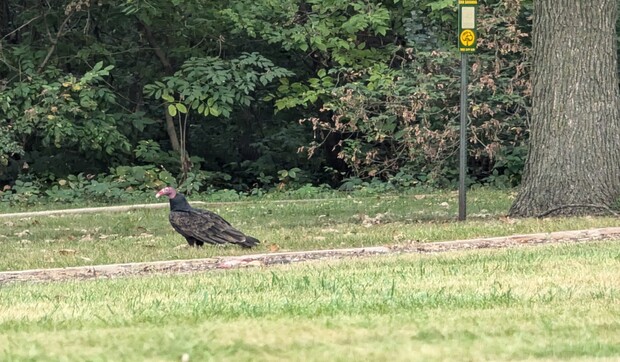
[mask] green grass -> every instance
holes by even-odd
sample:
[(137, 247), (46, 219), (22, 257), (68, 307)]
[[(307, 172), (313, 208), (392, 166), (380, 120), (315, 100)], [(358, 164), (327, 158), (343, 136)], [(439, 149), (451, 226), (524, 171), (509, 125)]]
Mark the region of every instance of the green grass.
[(186, 275), (30, 284), (22, 283), (0, 287), (0, 361), (178, 361), (182, 353), (188, 353), (193, 361), (387, 361), (572, 360), (619, 359), (620, 350), (620, 241), (573, 245), (560, 245), (520, 249), (450, 253), (438, 255), (406, 255), (261, 268), (221, 271)]
[(241, 230), (264, 241), (262, 245), (252, 250), (243, 250), (236, 247), (205, 247), (201, 249), (174, 248), (187, 242), (174, 232), (167, 220), (168, 209), (134, 211), (130, 212), (36, 217), (17, 219), (0, 219), (0, 270), (12, 270), (145, 261), (197, 258), (258, 252), (385, 245), (417, 240), (423, 242), (574, 229), (620, 225), (616, 218), (577, 218), (509, 220), (503, 217), (512, 201), (512, 193), (485, 189), (469, 192), (469, 221), (462, 223), (455, 222), (457, 194), (442, 192), (423, 197), (419, 195), (355, 198), (338, 198), (289, 202), (285, 200), (210, 204), (208, 208), (219, 213)]

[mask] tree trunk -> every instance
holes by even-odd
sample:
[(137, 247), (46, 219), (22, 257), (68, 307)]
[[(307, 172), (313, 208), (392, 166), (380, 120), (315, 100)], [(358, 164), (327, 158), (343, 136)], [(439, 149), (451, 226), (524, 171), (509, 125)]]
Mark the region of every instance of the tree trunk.
[(180, 151), (180, 145), (179, 138), (177, 134), (174, 122), (172, 117), (169, 113), (167, 109), (164, 109), (166, 124), (166, 130), (168, 134), (171, 145), (172, 150), (176, 152)]
[[(166, 75), (171, 75), (174, 73), (173, 68), (167, 56), (157, 42), (150, 29), (150, 27), (140, 20), (138, 20), (138, 24), (157, 57), (164, 68)], [(166, 109), (164, 109), (166, 128), (173, 151), (180, 151), (180, 145), (179, 138), (176, 131), (174, 121)]]
[(563, 0), (538, 0), (534, 2), (532, 97), (532, 117), (530, 127), (530, 147), (520, 192), (510, 210), (512, 216), (569, 215), (599, 212), (614, 204), (620, 195), (620, 98), (618, 86), (616, 22), (618, 14), (618, 0), (595, 0), (585, 1)]

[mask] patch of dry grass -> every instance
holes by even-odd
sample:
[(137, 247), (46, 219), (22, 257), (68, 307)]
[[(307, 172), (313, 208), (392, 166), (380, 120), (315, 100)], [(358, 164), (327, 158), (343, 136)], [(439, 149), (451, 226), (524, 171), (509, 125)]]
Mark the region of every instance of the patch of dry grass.
[(513, 220), (503, 216), (511, 202), (512, 193), (492, 190), (475, 190), (469, 194), (470, 219), (466, 222), (456, 222), (456, 193), (446, 193), (393, 197), (340, 198), (292, 202), (284, 200), (210, 204), (210, 209), (219, 213), (240, 229), (263, 240), (263, 244), (252, 250), (243, 250), (236, 247), (205, 247), (201, 249), (178, 248), (186, 244), (185, 240), (173, 231), (168, 222), (168, 209), (148, 209), (131, 212), (32, 217), (19, 219), (0, 219), (0, 270), (12, 270), (196, 258), (263, 252), (385, 245), (413, 241), (424, 242), (508, 235), (518, 233), (544, 232), (620, 225), (616, 218), (578, 218)]

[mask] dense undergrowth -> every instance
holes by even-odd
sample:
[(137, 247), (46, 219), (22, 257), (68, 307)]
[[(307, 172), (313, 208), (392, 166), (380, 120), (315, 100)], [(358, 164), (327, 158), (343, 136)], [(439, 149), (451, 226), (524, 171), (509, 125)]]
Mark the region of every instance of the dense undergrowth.
[(385, 195), (390, 194), (408, 194), (429, 192), (433, 189), (406, 175), (398, 175), (386, 181), (377, 178), (367, 181), (360, 178), (351, 178), (344, 180), (340, 187), (334, 188), (327, 184), (312, 185), (296, 175), (302, 171), (295, 169), (281, 171), (277, 180), (268, 184), (239, 189), (213, 186), (209, 172), (190, 173), (188, 178), (180, 184), (168, 171), (152, 166), (141, 166), (127, 167), (123, 166), (112, 169), (113, 174), (90, 175), (79, 174), (53, 180), (42, 180), (35, 178), (23, 178), (18, 180), (11, 186), (6, 186), (0, 192), (0, 204), (12, 205), (59, 204), (101, 204), (125, 202), (152, 202), (155, 191), (167, 185), (172, 185), (182, 192), (197, 198), (207, 198), (214, 201), (234, 201), (251, 198), (276, 199), (303, 199), (333, 197)]
[[(172, 175), (181, 177), (185, 191), (211, 192), (215, 189), (230, 189), (242, 193), (260, 193), (276, 188), (298, 188), (308, 184), (353, 189), (365, 183), (410, 186), (452, 187), (457, 177), (459, 60), (455, 39), (457, 21), (456, 2), (443, 0), (326, 2), (318, 1), (249, 2), (241, 0), (227, 2), (169, 1), (95, 3), (68, 1), (51, 8), (37, 1), (8, 0), (0, 16), (1, 47), (0, 88), (0, 188), (2, 200), (29, 201), (43, 196), (68, 202), (78, 197), (123, 199), (152, 187), (152, 179), (168, 183)], [(526, 149), (529, 96), (529, 40), (532, 0), (487, 1), (479, 7), (479, 51), (472, 59), (470, 69), (469, 173), (473, 182), (514, 188), (520, 180)]]

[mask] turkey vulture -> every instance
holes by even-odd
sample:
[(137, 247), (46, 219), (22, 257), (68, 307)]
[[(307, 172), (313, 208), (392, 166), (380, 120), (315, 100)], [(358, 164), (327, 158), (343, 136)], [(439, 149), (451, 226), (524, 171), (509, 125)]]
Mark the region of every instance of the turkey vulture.
[(190, 246), (201, 246), (205, 243), (212, 244), (224, 244), (229, 243), (239, 245), (245, 248), (250, 248), (261, 242), (257, 239), (246, 235), (236, 229), (220, 216), (210, 211), (191, 207), (183, 194), (179, 193), (172, 187), (165, 187), (159, 191), (155, 196), (158, 197), (165, 195), (169, 198), (170, 206), (169, 220), (173, 228), (184, 237), (185, 237)]

